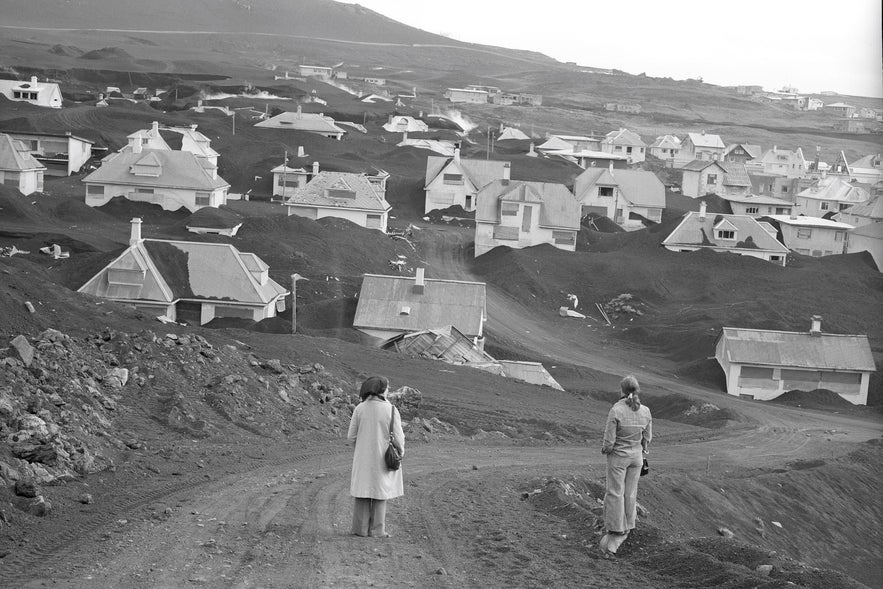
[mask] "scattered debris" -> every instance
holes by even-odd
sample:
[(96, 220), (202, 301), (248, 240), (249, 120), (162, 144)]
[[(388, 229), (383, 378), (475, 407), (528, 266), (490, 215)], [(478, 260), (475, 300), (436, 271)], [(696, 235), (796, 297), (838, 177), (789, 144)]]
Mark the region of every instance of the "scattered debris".
[(70, 257), (70, 252), (62, 252), (61, 247), (57, 244), (53, 244), (52, 246), (48, 246), (39, 248), (40, 252), (47, 255), (51, 255), (55, 260), (62, 259), (66, 259)]
[(565, 306), (561, 306), (559, 309), (559, 315), (562, 317), (569, 317), (585, 319), (586, 317), (585, 315), (569, 308)]
[(0, 247), (0, 257), (11, 257), (18, 254), (28, 254), (31, 252), (19, 249), (14, 245), (11, 246), (6, 246)]

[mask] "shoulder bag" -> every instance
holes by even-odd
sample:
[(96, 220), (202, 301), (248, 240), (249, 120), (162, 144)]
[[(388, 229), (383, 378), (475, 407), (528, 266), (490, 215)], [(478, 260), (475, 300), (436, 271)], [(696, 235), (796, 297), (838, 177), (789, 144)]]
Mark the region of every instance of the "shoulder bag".
[(396, 443), (393, 432), (393, 427), (396, 410), (393, 405), (391, 413), (389, 428), (389, 439), (388, 446), (384, 455), (385, 464), (388, 469), (394, 471), (400, 469), (402, 461), (402, 452)]

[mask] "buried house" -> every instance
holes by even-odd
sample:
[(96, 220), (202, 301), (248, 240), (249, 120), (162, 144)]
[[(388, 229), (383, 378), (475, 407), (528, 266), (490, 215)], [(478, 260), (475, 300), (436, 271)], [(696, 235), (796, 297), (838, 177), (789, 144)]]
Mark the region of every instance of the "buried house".
[(423, 268), (417, 268), (415, 277), (365, 274), (359, 295), (353, 327), (365, 334), (378, 339), (380, 345), (403, 334), (452, 326), (481, 350), (484, 344), (484, 326), (487, 316), (485, 283), (453, 280), (425, 279)]
[(474, 211), (477, 192), (495, 180), (510, 178), (511, 164), (507, 161), (486, 160), (461, 158), (459, 149), (455, 149), (453, 157), (427, 156), (427, 162), (424, 188), (425, 192), (425, 213), (458, 205), (468, 211)]
[(29, 195), (35, 192), (43, 192), (44, 173), (47, 168), (38, 161), (31, 153), (28, 147), (21, 141), (5, 134), (0, 134), (0, 183), (17, 189), (24, 195)]
[(257, 321), (274, 316), (285, 308), (285, 297), (290, 292), (268, 277), (268, 265), (254, 254), (241, 252), (230, 244), (150, 239), (141, 239), (141, 219), (136, 218), (131, 221), (130, 246), (82, 286), (79, 292), (127, 303), (147, 312), (165, 316), (172, 320), (200, 325), (221, 317), (242, 318)]
[(821, 317), (813, 315), (810, 331), (796, 332), (723, 327), (715, 345), (715, 357), (726, 375), (726, 387), (728, 394), (756, 400), (771, 400), (790, 390), (812, 391), (818, 389), (830, 390), (852, 403), (858, 405), (866, 405), (870, 376), (876, 369), (867, 335), (824, 334), (821, 330)]

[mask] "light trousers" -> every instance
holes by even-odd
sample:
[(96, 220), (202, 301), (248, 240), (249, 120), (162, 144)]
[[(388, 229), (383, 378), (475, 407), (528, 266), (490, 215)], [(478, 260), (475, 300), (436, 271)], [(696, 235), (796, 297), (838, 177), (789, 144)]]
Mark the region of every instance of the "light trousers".
[(642, 454), (639, 452), (625, 456), (611, 454), (607, 454), (606, 491), (604, 499), (604, 521), (606, 529), (611, 532), (623, 533), (634, 529), (637, 513), (636, 502), (638, 482), (643, 461)]
[(363, 498), (355, 498), (352, 528), (352, 533), (359, 536), (367, 536), (382, 537), (386, 535), (385, 524), (385, 520), (387, 504), (386, 500)]

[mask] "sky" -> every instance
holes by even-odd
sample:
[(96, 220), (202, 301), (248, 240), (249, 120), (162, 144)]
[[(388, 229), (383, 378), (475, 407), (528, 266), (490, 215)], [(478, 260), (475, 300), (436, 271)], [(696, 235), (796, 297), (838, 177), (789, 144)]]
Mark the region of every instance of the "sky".
[(524, 0), (342, 0), (348, 3), (357, 3), (405, 24), (467, 42), (538, 51), (561, 61), (572, 61), (585, 66), (619, 69), (634, 74), (681, 79), (702, 77), (705, 82), (721, 85), (761, 85), (768, 91), (792, 85), (805, 94), (831, 90), (842, 94), (883, 97), (883, 41), (881, 37), (881, 0), (745, 0), (729, 3), (701, 0), (556, 0), (548, 3)]

